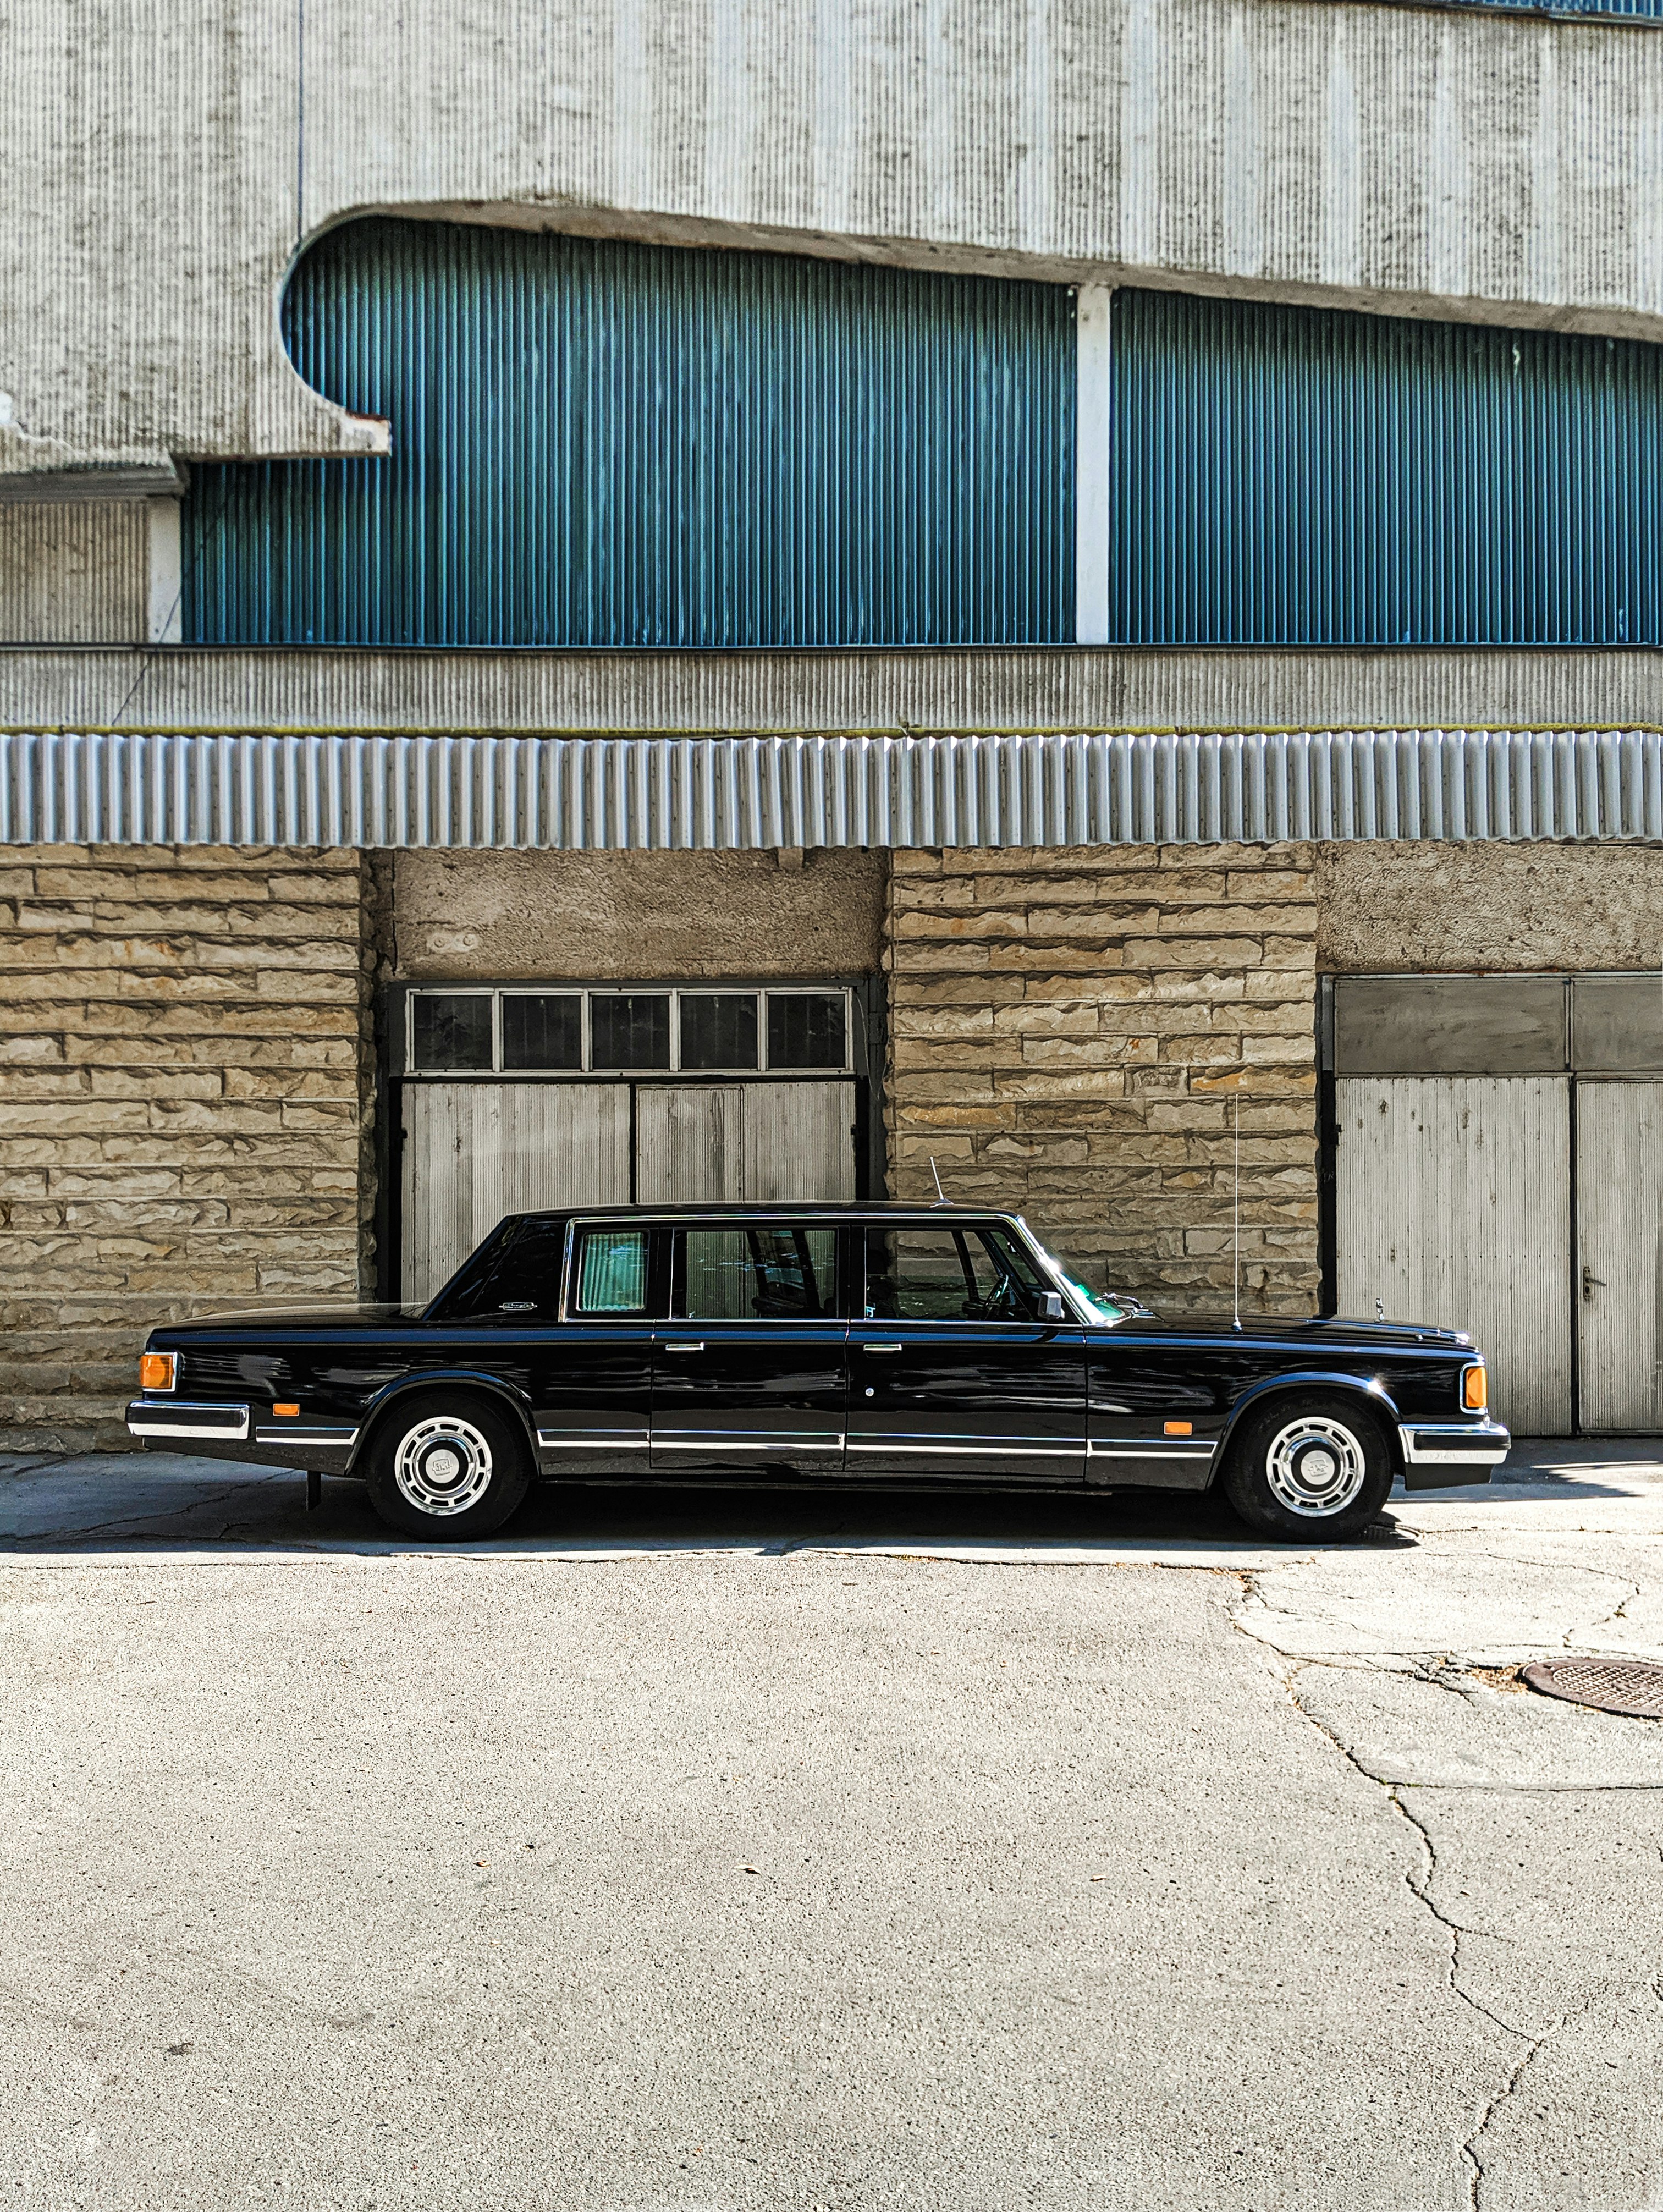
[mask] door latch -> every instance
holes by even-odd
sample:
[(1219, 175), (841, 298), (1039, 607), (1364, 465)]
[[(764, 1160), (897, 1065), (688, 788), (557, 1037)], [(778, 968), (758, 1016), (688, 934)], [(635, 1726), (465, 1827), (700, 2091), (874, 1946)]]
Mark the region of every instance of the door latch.
[(1595, 1288), (1607, 1286), (1605, 1280), (1594, 1275), (1590, 1266), (1585, 1262), (1581, 1270), (1582, 1295), (1585, 1300), (1591, 1300)]

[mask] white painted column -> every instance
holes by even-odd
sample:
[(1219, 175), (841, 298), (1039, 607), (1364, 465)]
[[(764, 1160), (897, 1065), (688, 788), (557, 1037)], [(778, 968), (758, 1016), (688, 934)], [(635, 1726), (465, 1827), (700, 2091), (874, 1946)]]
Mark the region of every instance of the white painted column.
[(1076, 642), (1082, 645), (1106, 644), (1109, 637), (1109, 568), (1111, 434), (1111, 287), (1082, 285), (1077, 292), (1076, 542)]
[(149, 577), (147, 641), (151, 644), (176, 643), (182, 641), (182, 544), (181, 501), (176, 497), (158, 496), (148, 498)]

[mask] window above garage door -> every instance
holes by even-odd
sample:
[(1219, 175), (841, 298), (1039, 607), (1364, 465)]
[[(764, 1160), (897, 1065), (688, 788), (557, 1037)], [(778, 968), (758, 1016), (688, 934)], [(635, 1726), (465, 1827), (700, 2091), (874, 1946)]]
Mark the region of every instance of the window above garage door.
[(404, 1006), (404, 1051), (394, 1061), (409, 1076), (698, 1074), (832, 1074), (859, 1072), (858, 1025), (850, 988), (805, 986), (720, 985), (645, 985), (598, 988), (573, 985), (437, 986), (411, 989)]

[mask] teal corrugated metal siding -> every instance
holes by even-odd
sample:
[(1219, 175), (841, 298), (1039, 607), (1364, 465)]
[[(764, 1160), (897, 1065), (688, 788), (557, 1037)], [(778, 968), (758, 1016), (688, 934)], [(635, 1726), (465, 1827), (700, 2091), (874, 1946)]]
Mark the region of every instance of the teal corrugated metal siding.
[(1126, 290), (1114, 299), (1111, 624), (1119, 641), (1142, 644), (1607, 644), (1663, 642), (1663, 347)]
[(195, 471), (186, 519), (186, 635), (196, 641), (684, 647), (1051, 642), (1072, 636), (1073, 302), (1065, 289), (756, 253), (677, 249), (379, 218), (343, 227), (305, 257), (285, 299), (285, 333), (301, 376), (349, 409), (391, 419), (391, 460), (227, 465)]
[[(1581, 21), (1590, 19), (1624, 21), (1648, 21), (1663, 20), (1663, 0), (1436, 0), (1441, 5)], [(1402, 4), (1424, 5), (1426, 0), (1401, 0)]]

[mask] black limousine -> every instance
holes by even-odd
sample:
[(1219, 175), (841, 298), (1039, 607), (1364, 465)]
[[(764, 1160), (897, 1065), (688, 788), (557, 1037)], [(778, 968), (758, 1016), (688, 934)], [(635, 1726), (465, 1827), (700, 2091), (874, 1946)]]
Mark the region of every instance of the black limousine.
[(1088, 1488), (1143, 1486), (1200, 1491), (1217, 1481), (1241, 1517), (1259, 1528), (1310, 1540), (1352, 1537), (1378, 1514), (1396, 1472), (1414, 1489), (1482, 1482), (1507, 1454), (1508, 1433), (1488, 1418), (1485, 1365), (1467, 1336), (1436, 1328), (1346, 1321), (1166, 1322), (1138, 1302), (1091, 1290), (1011, 1214), (962, 1206), (889, 1204), (611, 1207), (508, 1216), (427, 1306), (252, 1313), (160, 1328), (150, 1335), (127, 1426), (147, 1445), (298, 1468), (361, 1478), (385, 1521), (428, 1537), (467, 1539), (500, 1528), (536, 1481)]

